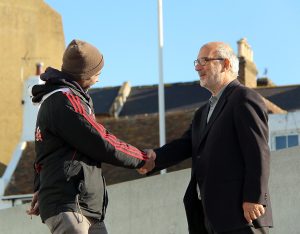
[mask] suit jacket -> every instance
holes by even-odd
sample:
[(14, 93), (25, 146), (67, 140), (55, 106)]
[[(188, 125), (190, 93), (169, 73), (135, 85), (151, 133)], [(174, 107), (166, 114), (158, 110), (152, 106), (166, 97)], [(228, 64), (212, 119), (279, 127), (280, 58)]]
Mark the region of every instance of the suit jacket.
[[(173, 165), (187, 158), (192, 157), (191, 179), (184, 197), (184, 201), (190, 234), (205, 233), (203, 223), (204, 214), (216, 232), (228, 231), (247, 226), (247, 222), (243, 215), (242, 202), (250, 202), (263, 204), (267, 212), (253, 223), (255, 227), (272, 226), (272, 216), (268, 186), (270, 153), (268, 145), (268, 117), (265, 105), (261, 97), (254, 91), (242, 85), (235, 79), (226, 88), (220, 98), (208, 123), (206, 121), (209, 108), (208, 103), (196, 111), (191, 125), (181, 138), (173, 141), (155, 150), (157, 155), (156, 164), (157, 170)], [(199, 184), (202, 202), (197, 198), (196, 183)]]

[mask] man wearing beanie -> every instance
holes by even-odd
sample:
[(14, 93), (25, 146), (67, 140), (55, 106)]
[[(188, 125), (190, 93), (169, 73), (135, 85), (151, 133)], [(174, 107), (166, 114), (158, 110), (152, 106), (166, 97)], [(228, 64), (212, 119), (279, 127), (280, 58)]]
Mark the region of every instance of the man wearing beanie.
[(35, 85), (32, 89), (32, 102), (40, 105), (36, 124), (35, 141), (36, 159), (34, 165), (35, 172), (34, 189), (34, 195), (31, 206), (27, 213), (31, 215), (40, 215), (43, 222), (46, 223), (52, 233), (59, 234), (63, 233), (68, 234), (107, 234), (104, 222), (105, 213), (108, 202), (105, 180), (102, 174), (101, 166), (102, 162), (127, 168), (151, 170), (154, 166), (154, 158), (148, 158), (146, 153), (118, 139), (110, 133), (99, 123), (95, 119), (92, 101), (87, 91), (97, 81), (104, 64), (103, 56), (97, 48), (86, 42), (79, 40), (73, 40), (66, 49), (63, 56), (63, 62), (61, 71), (48, 67), (40, 77), (45, 83), (41, 85)]

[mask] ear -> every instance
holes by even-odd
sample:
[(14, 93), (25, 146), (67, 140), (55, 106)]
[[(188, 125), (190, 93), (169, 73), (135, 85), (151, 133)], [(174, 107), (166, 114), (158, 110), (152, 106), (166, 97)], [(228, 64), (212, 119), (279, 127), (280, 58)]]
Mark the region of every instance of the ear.
[(229, 59), (225, 58), (224, 61), (223, 71), (229, 70), (231, 66)]

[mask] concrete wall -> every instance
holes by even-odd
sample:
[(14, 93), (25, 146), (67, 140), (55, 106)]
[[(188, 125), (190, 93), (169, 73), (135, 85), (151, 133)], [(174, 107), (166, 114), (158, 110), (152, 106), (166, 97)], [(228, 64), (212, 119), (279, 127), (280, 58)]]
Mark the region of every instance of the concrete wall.
[(271, 170), (270, 185), (270, 190), (274, 222), (275, 227), (271, 234), (300, 234), (300, 224), (299, 220), (300, 214), (300, 147), (287, 148), (289, 149), (280, 150), (272, 152)]
[[(182, 199), (189, 180), (190, 170), (183, 170), (162, 175), (160, 175), (114, 185), (108, 187), (109, 199), (109, 204), (105, 221), (109, 234), (136, 234), (140, 233), (149, 234), (180, 234), (187, 233), (187, 226)], [(22, 205), (7, 209), (0, 210), (0, 234), (17, 234), (24, 233), (33, 234), (50, 233), (47, 229), (46, 225), (42, 224), (39, 217), (30, 217), (25, 214), (26, 208), (30, 205)], [(26, 227), (26, 233), (24, 230)]]
[(189, 181), (190, 173), (190, 169), (179, 171), (138, 180), (126, 183), (109, 186), (109, 196), (110, 202), (108, 210), (106, 223), (110, 234), (136, 234), (140, 233), (147, 234), (179, 234), (188, 233), (187, 225), (183, 203), (183, 197)]
[[(140, 233), (149, 234), (182, 234), (187, 233), (187, 225), (182, 200), (190, 175), (190, 169), (174, 172), (129, 182), (113, 185), (108, 187), (110, 203), (107, 211), (106, 224), (110, 234), (136, 234)], [(272, 154), (270, 186), (275, 227), (269, 232), (272, 234), (295, 234), (300, 233), (300, 223), (298, 220), (300, 216), (300, 147), (296, 147), (274, 152)], [(42, 225), (38, 216), (32, 219), (24, 214), (27, 206), (20, 206), (0, 211), (0, 233), (8, 233), (12, 234), (27, 233), (32, 234), (49, 233), (45, 225)]]
[(15, 148), (21, 137), (23, 109), (22, 102), (23, 80), (30, 76), (35, 74), (36, 70), (35, 64), (38, 62), (43, 62), (45, 67), (50, 65), (60, 69), (61, 63), (61, 59), (65, 46), (61, 16), (51, 8), (42, 0), (0, 0), (0, 36), (1, 40), (0, 47), (1, 54), (0, 59), (1, 68), (0, 73), (0, 81), (1, 87), (0, 100), (0, 140), (1, 144), (0, 151), (0, 162), (6, 165), (8, 164)]

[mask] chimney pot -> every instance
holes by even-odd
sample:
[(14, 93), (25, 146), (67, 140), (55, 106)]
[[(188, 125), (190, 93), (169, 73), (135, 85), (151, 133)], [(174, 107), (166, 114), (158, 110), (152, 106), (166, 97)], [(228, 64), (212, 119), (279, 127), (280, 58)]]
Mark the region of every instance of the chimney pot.
[(38, 76), (42, 74), (43, 67), (43, 63), (42, 62), (38, 62), (37, 64), (36, 62), (36, 75)]

